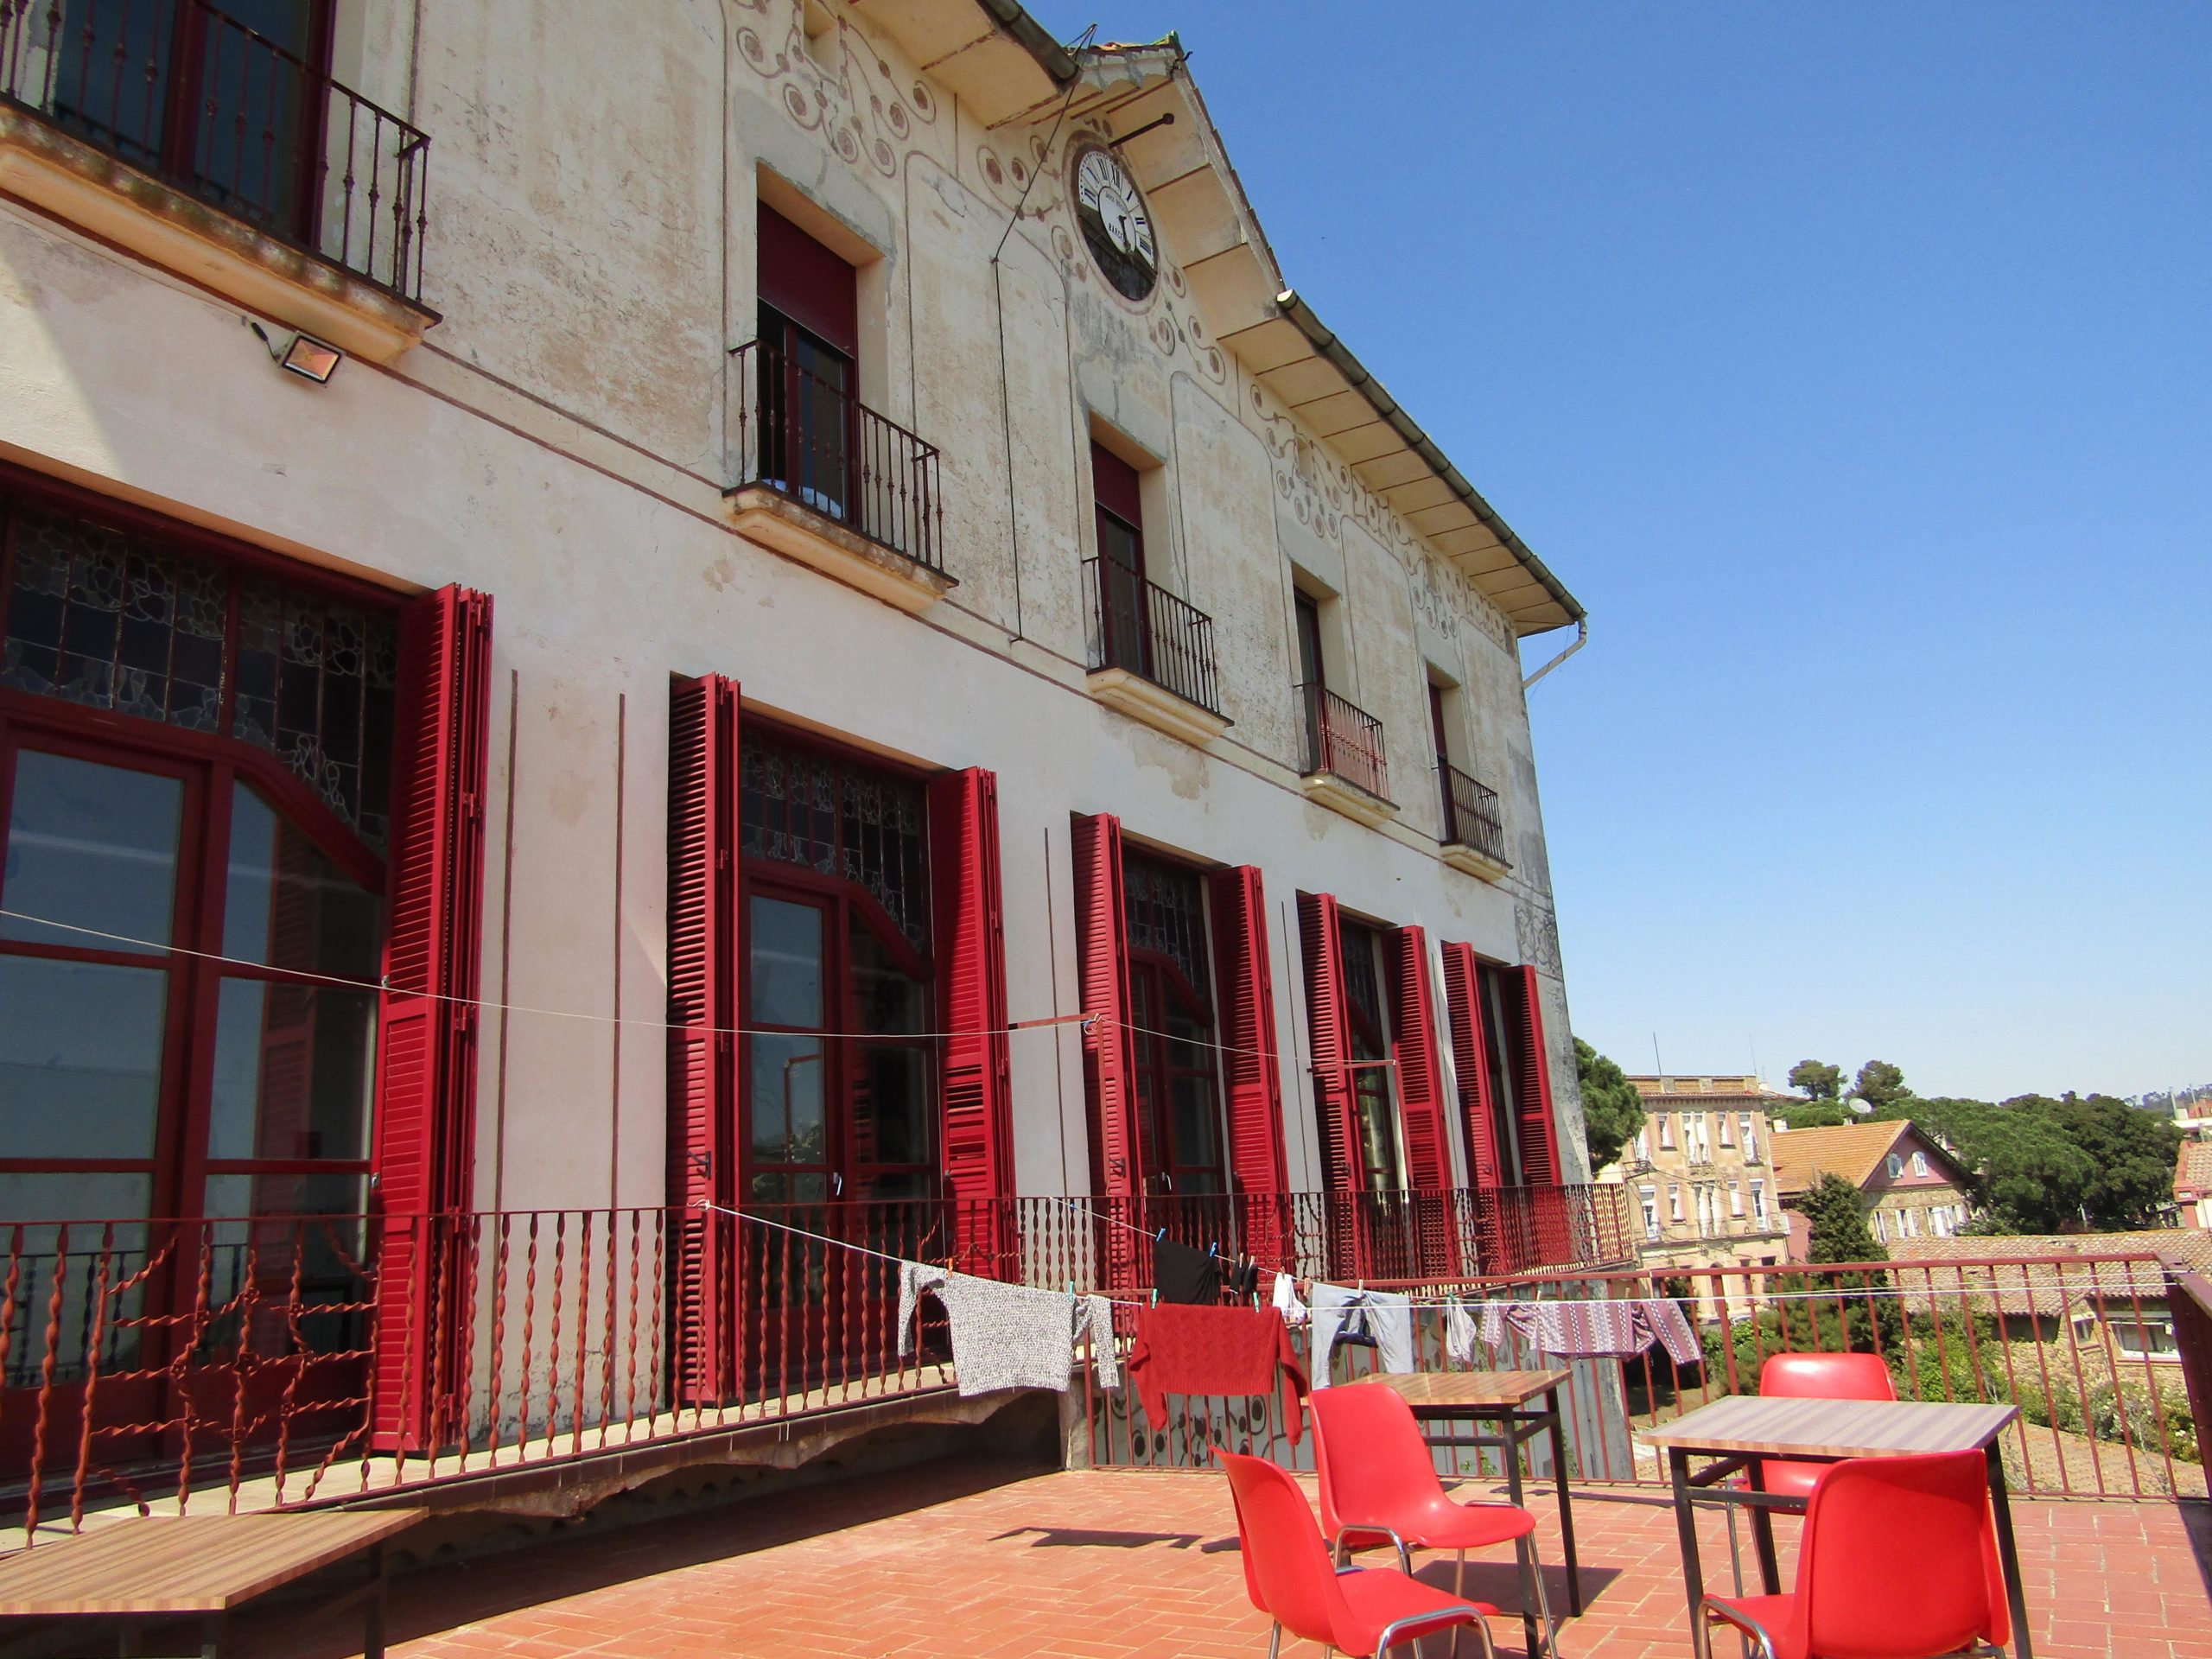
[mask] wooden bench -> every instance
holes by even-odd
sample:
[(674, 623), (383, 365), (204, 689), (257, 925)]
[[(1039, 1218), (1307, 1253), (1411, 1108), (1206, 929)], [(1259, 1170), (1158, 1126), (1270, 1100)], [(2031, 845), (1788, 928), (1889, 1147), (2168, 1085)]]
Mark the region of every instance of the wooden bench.
[(422, 1518), (422, 1510), (284, 1512), (181, 1517), (134, 1516), (45, 1542), (0, 1560), (0, 1618), (114, 1624), (118, 1656), (135, 1656), (149, 1627), (198, 1621), (202, 1659), (214, 1659), (221, 1650), (230, 1613), (242, 1605), (365, 1549), (370, 1558), (364, 1582), (302, 1613), (300, 1623), (323, 1619), (358, 1603), (364, 1606), (364, 1659), (382, 1659), (387, 1568), (383, 1544)]

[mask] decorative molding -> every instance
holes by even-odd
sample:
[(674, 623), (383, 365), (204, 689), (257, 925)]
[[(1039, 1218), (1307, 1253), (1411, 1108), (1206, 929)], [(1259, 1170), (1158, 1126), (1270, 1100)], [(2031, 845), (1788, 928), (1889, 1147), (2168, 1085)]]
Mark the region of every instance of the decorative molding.
[(1554, 914), (1548, 906), (1542, 906), (1525, 899), (1517, 899), (1515, 907), (1517, 944), (1522, 962), (1535, 966), (1540, 974), (1563, 982), (1563, 966)]

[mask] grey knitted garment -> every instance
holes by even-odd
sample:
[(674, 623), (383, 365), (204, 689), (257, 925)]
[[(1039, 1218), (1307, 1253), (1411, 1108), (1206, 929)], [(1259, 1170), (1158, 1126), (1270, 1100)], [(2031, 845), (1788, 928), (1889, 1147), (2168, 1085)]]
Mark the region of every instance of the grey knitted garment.
[(1065, 1393), (1070, 1386), (1073, 1344), (1079, 1320), (1093, 1339), (1096, 1374), (1101, 1387), (1118, 1385), (1109, 1306), (1103, 1297), (1076, 1298), (1072, 1294), (1009, 1285), (917, 1262), (900, 1263), (899, 1352), (904, 1357), (913, 1349), (915, 1317), (924, 1292), (934, 1293), (947, 1311), (960, 1395), (967, 1396), (1019, 1388), (1050, 1389)]

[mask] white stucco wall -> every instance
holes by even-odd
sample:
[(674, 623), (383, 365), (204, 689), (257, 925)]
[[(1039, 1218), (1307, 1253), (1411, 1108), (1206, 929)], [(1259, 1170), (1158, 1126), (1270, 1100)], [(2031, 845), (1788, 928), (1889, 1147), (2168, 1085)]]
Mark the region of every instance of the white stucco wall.
[[(1569, 1179), (1587, 1179), (1517, 646), (1503, 618), (1211, 340), (1171, 247), (1154, 298), (1131, 307), (1088, 271), (1056, 180), (1071, 123), (1012, 234), (1007, 223), (1051, 124), (986, 133), (886, 42), (847, 25), (835, 77), (801, 48), (791, 0), (609, 9), (575, 0), (476, 0), (346, 34), (356, 75), (433, 137), (424, 300), (443, 315), (427, 342), (387, 369), (352, 360), (322, 389), (276, 372), (231, 303), (0, 200), (0, 454), (284, 552), (410, 590), (459, 581), (496, 599), (483, 995), (538, 1011), (484, 1022), (477, 1196), (510, 1207), (658, 1202), (663, 1190), (666, 746), (669, 677), (716, 670), (738, 678), (747, 706), (933, 766), (988, 766), (999, 775), (1011, 1014), (1020, 1021), (1077, 1007), (1068, 816), (1110, 810), (1145, 842), (1265, 871), (1293, 1183), (1319, 1184), (1294, 898), (1300, 888), (1335, 892), (1346, 909), (1539, 967)], [(727, 351), (753, 334), (753, 225), (765, 168), (880, 257), (861, 278), (868, 401), (943, 450), (950, 598), (911, 617), (747, 542), (729, 529), (721, 488), (734, 472)], [(1096, 417), (1163, 462), (1166, 522), (1146, 524), (1156, 577), (1215, 618), (1227, 734), (1203, 749), (1132, 722), (1087, 693), (1081, 563), (1092, 540), (1087, 442)], [(1289, 636), (1293, 560), (1344, 595), (1344, 692), (1385, 722), (1399, 819), (1374, 830), (1304, 799)], [(1025, 1193), (1088, 1190), (1078, 1039), (1065, 1028), (1013, 1038), (1018, 1183)], [(1514, 873), (1491, 885), (1441, 863), (1424, 684), (1428, 663), (1464, 687), (1465, 756), (1501, 792)]]

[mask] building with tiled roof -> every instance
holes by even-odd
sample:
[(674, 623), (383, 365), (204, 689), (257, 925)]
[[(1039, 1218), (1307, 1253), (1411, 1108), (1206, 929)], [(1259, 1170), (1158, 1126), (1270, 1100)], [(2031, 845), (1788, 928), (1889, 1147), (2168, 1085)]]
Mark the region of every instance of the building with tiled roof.
[[(1803, 1195), (1827, 1174), (1838, 1175), (1859, 1189), (1873, 1236), (1882, 1244), (1922, 1238), (1945, 1238), (1957, 1232), (1969, 1220), (1972, 1206), (1970, 1174), (1954, 1155), (1907, 1120), (1895, 1120), (1796, 1130), (1777, 1130), (1771, 1137), (1777, 1188), (1784, 1205), (1795, 1210)], [(1792, 1251), (1802, 1257), (1805, 1229), (1792, 1224)]]
[(2183, 1141), (2177, 1154), (2174, 1185), (2174, 1194), (2180, 1228), (2190, 1230), (2212, 1230), (2212, 1141), (2192, 1139)]
[(2172, 1361), (2177, 1356), (2167, 1292), (2167, 1268), (2212, 1274), (2212, 1230), (2171, 1230), (2063, 1236), (2010, 1236), (1907, 1239), (1891, 1246), (1894, 1279), (1908, 1317), (1965, 1308), (1998, 1316), (2009, 1337), (2040, 1340), (2058, 1339), (2070, 1325), (2074, 1343), (2102, 1347), (2109, 1336), (2110, 1358)]

